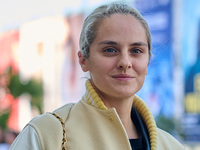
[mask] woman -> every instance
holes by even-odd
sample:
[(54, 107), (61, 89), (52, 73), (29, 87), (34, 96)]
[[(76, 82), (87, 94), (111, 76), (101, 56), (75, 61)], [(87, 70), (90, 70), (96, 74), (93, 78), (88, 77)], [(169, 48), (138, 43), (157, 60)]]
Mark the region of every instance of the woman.
[(124, 4), (113, 3), (101, 6), (96, 9), (85, 19), (80, 38), (80, 50), (78, 54), (80, 66), (84, 72), (90, 71), (90, 79), (86, 81), (86, 93), (78, 103), (74, 104), (68, 104), (56, 110), (52, 113), (47, 113), (32, 119), (17, 138), (13, 144), (10, 150), (17, 149), (23, 150), (32, 149), (37, 149), (41, 150), (45, 149), (52, 150), (60, 149), (75, 150), (140, 150), (179, 150), (184, 149), (182, 145), (177, 142), (171, 135), (157, 128), (151, 112), (143, 101), (135, 95), (141, 88), (144, 82), (145, 76), (148, 71), (148, 66), (151, 55), (151, 38), (149, 29), (146, 22), (138, 11)]

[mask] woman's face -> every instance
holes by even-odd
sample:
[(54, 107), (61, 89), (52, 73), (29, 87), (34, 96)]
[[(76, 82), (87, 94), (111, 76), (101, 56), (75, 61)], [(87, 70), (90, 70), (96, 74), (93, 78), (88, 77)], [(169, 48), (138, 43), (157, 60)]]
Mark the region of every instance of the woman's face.
[(90, 55), (88, 59), (84, 59), (79, 53), (81, 68), (82, 66), (83, 71), (89, 71), (91, 76), (91, 81), (93, 85), (99, 94), (104, 97), (111, 98), (128, 98), (132, 96), (141, 89), (144, 82), (145, 76), (147, 73), (147, 69), (149, 61), (148, 46), (145, 31), (140, 22), (131, 15), (114, 14), (109, 17), (106, 17), (101, 23), (98, 28), (96, 37), (91, 45), (90, 50)]

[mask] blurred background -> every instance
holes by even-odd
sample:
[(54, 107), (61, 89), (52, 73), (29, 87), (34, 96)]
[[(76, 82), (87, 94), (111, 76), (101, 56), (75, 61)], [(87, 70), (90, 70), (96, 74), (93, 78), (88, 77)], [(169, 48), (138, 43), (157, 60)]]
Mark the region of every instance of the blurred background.
[[(0, 150), (6, 150), (18, 134), (29, 121), (35, 116), (44, 113), (52, 111), (64, 104), (79, 101), (84, 93), (85, 79), (88, 75), (83, 73), (78, 63), (77, 53), (79, 49), (79, 37), (83, 21), (86, 16), (99, 5), (112, 2), (113, 0), (36, 0), (32, 1), (20, 0), (0, 0), (0, 105)], [(143, 87), (138, 94), (147, 103), (156, 119), (157, 126), (167, 131), (180, 141), (185, 146), (186, 150), (200, 150), (200, 8), (200, 0), (120, 0), (137, 8), (148, 22), (152, 35), (152, 47), (153, 57), (149, 65), (148, 73)]]

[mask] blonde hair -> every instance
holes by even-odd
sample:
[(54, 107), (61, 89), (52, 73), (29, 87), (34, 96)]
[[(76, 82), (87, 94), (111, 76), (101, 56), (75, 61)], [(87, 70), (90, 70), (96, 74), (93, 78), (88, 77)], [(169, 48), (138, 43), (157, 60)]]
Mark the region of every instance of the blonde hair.
[(142, 16), (139, 11), (125, 4), (119, 3), (113, 3), (109, 4), (100, 6), (97, 8), (88, 16), (87, 17), (84, 22), (79, 41), (80, 50), (83, 56), (87, 58), (89, 58), (90, 51), (90, 47), (93, 41), (96, 37), (98, 27), (101, 21), (106, 17), (108, 17), (116, 13), (120, 14), (131, 15), (140, 21), (145, 30), (148, 44), (149, 56), (150, 59), (151, 55), (151, 34), (148, 25), (146, 21)]

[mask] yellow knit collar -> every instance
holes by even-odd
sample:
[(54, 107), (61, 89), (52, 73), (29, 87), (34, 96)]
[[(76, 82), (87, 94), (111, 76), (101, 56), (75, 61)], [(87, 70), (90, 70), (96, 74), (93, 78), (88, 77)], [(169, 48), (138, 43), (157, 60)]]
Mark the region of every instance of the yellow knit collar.
[[(147, 105), (146, 105), (144, 101), (137, 96), (135, 95), (133, 103), (133, 105), (136, 109), (139, 114), (144, 121), (147, 127), (149, 133), (150, 139), (151, 150), (156, 150), (157, 148), (157, 128), (154, 119), (150, 110)], [(107, 110), (107, 107), (106, 107), (101, 99), (91, 84), (90, 80), (87, 80), (86, 83), (86, 92), (82, 99), (84, 101), (90, 105), (96, 107), (100, 109)]]

